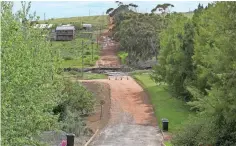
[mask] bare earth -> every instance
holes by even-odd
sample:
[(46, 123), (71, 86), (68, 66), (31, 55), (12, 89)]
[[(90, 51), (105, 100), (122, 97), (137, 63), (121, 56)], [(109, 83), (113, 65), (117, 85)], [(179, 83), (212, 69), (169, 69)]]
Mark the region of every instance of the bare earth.
[(100, 66), (101, 67), (111, 67), (109, 66), (115, 67), (119, 67), (120, 65), (120, 61), (118, 56), (116, 56), (116, 54), (118, 50), (118, 45), (120, 45), (116, 42), (112, 40), (108, 37), (109, 33), (107, 31), (105, 32), (104, 32), (102, 36), (100, 38), (99, 42), (102, 46), (101, 55), (100, 53), (100, 58), (96, 63), (96, 67)]
[(121, 80), (115, 80), (115, 77), (110, 77), (110, 80), (106, 79), (93, 80), (85, 81), (86, 82), (101, 82), (106, 83), (110, 85), (111, 101), (110, 118), (106, 127), (102, 128), (100, 132), (95, 138), (91, 144), (91, 145), (96, 146), (141, 146), (162, 146), (162, 136), (157, 125), (152, 106), (148, 103), (148, 98), (141, 87), (135, 82), (135, 80), (130, 77), (125, 77)]
[[(94, 82), (105, 83), (110, 86), (110, 100), (105, 102), (110, 102), (110, 114), (109, 119), (107, 124), (104, 128), (100, 129), (99, 133), (97, 134), (90, 145), (97, 146), (162, 146), (163, 137), (162, 136), (157, 123), (152, 106), (149, 102), (149, 100), (147, 96), (140, 85), (136, 83), (132, 77), (128, 76), (121, 78), (119, 76), (117, 81), (114, 76), (109, 76), (110, 80), (108, 79), (104, 79), (81, 81), (84, 82)], [(117, 48), (117, 43), (108, 39), (106, 33), (100, 40), (103, 45), (103, 47), (100, 60), (95, 64), (98, 66), (120, 66), (120, 61), (116, 54)]]

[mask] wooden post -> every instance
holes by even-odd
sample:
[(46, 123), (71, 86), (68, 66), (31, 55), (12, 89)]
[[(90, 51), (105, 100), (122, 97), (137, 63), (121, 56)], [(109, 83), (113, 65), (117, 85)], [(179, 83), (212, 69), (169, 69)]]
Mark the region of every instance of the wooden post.
[(93, 44), (95, 43), (91, 42), (92, 47), (91, 45), (92, 49), (92, 62), (93, 60)]
[(98, 36), (98, 31), (97, 34), (97, 50), (98, 48), (98, 41), (99, 37)]
[(84, 52), (83, 54), (84, 47), (84, 43), (82, 39), (82, 68), (81, 72), (82, 78), (83, 80), (83, 74), (84, 60)]
[(106, 103), (105, 102), (104, 100), (100, 100), (101, 109), (100, 120), (101, 120), (103, 114), (102, 110), (102, 106)]

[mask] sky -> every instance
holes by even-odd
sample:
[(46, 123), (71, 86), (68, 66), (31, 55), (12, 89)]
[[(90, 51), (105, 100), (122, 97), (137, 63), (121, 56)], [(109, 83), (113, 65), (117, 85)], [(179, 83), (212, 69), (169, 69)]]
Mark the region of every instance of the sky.
[[(31, 3), (31, 7), (30, 11), (31, 13), (36, 12), (36, 16), (40, 16), (40, 19), (43, 20), (44, 18), (44, 13), (45, 15), (45, 19), (56, 18), (74, 17), (79, 16), (85, 16), (100, 15), (105, 14), (106, 10), (109, 8), (116, 8), (117, 4), (113, 1), (34, 1)], [(174, 5), (174, 8), (171, 9), (171, 11), (181, 12), (185, 12), (192, 11), (197, 7), (199, 3), (203, 4), (205, 6), (210, 2), (208, 1), (123, 1), (124, 5), (125, 4), (133, 3), (138, 5), (138, 12), (146, 13), (147, 12), (149, 13), (157, 4), (170, 3)], [(15, 12), (21, 8), (21, 4), (19, 1), (15, 1), (14, 4), (13, 11)]]

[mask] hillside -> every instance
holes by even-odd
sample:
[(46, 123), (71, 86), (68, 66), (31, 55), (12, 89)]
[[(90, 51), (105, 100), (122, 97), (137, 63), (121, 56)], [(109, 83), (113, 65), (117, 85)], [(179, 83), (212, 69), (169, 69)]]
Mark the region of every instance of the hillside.
[[(48, 23), (57, 24), (62, 24), (60, 23), (64, 24), (77, 23), (81, 24), (82, 23), (88, 23), (94, 25), (92, 26), (97, 26), (101, 25), (102, 28), (106, 28), (108, 23), (108, 19), (107, 15), (99, 15), (95, 16), (83, 16), (77, 17), (61, 18), (55, 18), (55, 19), (53, 18), (45, 21)], [(40, 21), (38, 22), (40, 23), (46, 23), (42, 20)]]

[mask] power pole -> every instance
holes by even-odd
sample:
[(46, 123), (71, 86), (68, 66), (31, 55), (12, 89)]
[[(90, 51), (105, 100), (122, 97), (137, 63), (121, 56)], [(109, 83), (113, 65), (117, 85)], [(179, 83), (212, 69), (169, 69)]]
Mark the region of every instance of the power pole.
[(94, 45), (93, 40), (91, 43), (92, 47), (91, 45), (92, 49), (92, 62), (93, 60), (93, 43)]
[(90, 15), (90, 8), (89, 10), (89, 17)]
[(81, 72), (82, 78), (83, 80), (83, 75), (84, 61), (84, 52), (83, 54), (84, 47), (84, 43), (82, 39), (82, 68)]
[(98, 31), (97, 33), (97, 50), (98, 48)]
[(46, 19), (45, 20), (46, 14), (44, 12), (44, 23)]
[(101, 24), (100, 26), (100, 36), (101, 34)]

